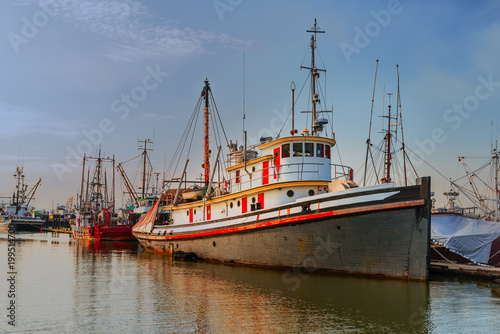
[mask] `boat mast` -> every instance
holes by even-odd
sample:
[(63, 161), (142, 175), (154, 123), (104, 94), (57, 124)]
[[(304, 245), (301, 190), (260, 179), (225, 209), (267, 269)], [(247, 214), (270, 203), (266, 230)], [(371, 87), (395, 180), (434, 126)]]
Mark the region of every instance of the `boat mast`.
[(496, 144), (494, 149), (493, 150), (493, 158), (495, 161), (495, 194), (496, 192), (495, 200), (496, 204), (495, 205), (495, 220), (497, 220), (500, 218), (499, 211), (499, 183), (498, 181), (499, 163), (498, 144), (496, 140)]
[(204, 182), (206, 187), (208, 187), (209, 181), (209, 172), (210, 174), (209, 167), (210, 169), (209, 160), (209, 152), (210, 154), (209, 147), (209, 94), (210, 88), (208, 79), (206, 79), (204, 88), (202, 92), (202, 96), (204, 96), (205, 102), (205, 127), (204, 150)]
[[(148, 144), (152, 145), (153, 143), (150, 139), (146, 139), (143, 141), (139, 141), (139, 143), (145, 142), (144, 143), (144, 144), (142, 156), (143, 163), (142, 180), (142, 197), (140, 198), (145, 198), (147, 195), (147, 190), (149, 187), (149, 181), (147, 185), (146, 182), (147, 179), (146, 177), (147, 159), (147, 151), (152, 151), (152, 148), (147, 149), (147, 144)], [(140, 144), (138, 148), (139, 149), (141, 149)]]
[(15, 214), (17, 215), (23, 203), (20, 199), (22, 194), (23, 198), (24, 198), (24, 190), (25, 192), (24, 182), (23, 167), (21, 167), (17, 166), (16, 170), (16, 174), (14, 174), (14, 176), (17, 180), (16, 190), (16, 194), (13, 196), (15, 197), (14, 201), (13, 201), (16, 206), (16, 209)]
[(391, 152), (391, 106), (390, 99), (391, 95), (394, 95), (391, 93), (386, 93), (389, 97), (388, 114), (387, 119), (388, 117), (388, 125), (387, 132), (385, 138), (386, 144), (385, 142), (386, 150), (386, 159), (384, 167), (385, 167), (385, 177), (382, 181), (384, 182), (382, 183), (390, 183), (391, 181), (390, 171), (391, 163), (391, 157), (392, 159)]
[(322, 69), (317, 69), (315, 66), (315, 59), (316, 37), (316, 33), (325, 33), (325, 31), (321, 31), (317, 25), (317, 21), (315, 18), (314, 22), (314, 26), (310, 30), (306, 30), (306, 32), (310, 32), (314, 34), (311, 37), (311, 44), (310, 42), (311, 50), (311, 67), (305, 67), (301, 66), (301, 68), (310, 69), (311, 81), (312, 107), (312, 136), (323, 129), (323, 125), (318, 123), (316, 119), (316, 104), (320, 102), (317, 94), (315, 88), (315, 83), (316, 77), (319, 77), (318, 71), (326, 71)]

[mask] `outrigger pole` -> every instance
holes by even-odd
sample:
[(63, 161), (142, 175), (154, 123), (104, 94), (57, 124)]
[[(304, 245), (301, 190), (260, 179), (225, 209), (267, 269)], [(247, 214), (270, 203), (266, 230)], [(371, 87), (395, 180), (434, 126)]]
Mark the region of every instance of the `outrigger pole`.
[[(369, 133), (368, 138), (366, 142), (367, 144), (367, 148), (365, 162), (365, 168), (363, 186), (366, 186), (367, 165), (368, 159), (368, 155), (369, 153), (372, 160), (372, 165), (373, 163), (373, 157), (371, 153), (370, 147), (371, 143), (371, 138), (372, 118), (373, 114), (374, 100), (376, 84), (378, 68), (378, 64), (379, 60), (377, 58), (376, 63), (376, 68), (374, 82), (372, 97), (371, 106), (370, 118)], [(378, 176), (376, 175), (377, 183), (378, 181)], [(374, 166), (374, 168), (376, 174), (376, 170)]]

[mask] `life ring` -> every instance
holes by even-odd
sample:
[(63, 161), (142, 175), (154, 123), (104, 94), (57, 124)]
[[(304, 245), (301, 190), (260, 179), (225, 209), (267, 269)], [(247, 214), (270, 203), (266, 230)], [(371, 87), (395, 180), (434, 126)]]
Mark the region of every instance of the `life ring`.
[(26, 213), (24, 213), (24, 217), (27, 217), (29, 215)]
[(228, 187), (228, 181), (224, 179), (223, 181), (224, 183), (224, 191), (227, 191)]

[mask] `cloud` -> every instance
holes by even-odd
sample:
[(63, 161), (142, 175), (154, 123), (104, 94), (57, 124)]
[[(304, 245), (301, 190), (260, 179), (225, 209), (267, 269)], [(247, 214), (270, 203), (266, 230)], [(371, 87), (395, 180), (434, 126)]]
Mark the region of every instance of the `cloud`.
[(0, 119), (2, 119), (3, 128), (0, 132), (0, 139), (11, 139), (15, 137), (32, 135), (47, 134), (59, 136), (71, 136), (77, 134), (80, 126), (79, 121), (69, 121), (53, 117), (46, 113), (27, 107), (9, 105), (0, 102)]
[(155, 113), (146, 113), (142, 115), (142, 116), (146, 118), (160, 120), (164, 120), (175, 119), (175, 117), (171, 115), (162, 115)]
[(163, 60), (170, 58), (181, 58), (206, 52), (207, 45), (214, 45), (241, 50), (250, 47), (252, 41), (235, 38), (228, 35), (206, 31), (175, 27), (165, 23), (154, 25), (150, 23), (152, 15), (147, 7), (135, 0), (110, 1), (88, 0), (77, 0), (73, 1), (61, 0), (25, 0), (19, 4), (37, 4), (52, 16), (68, 23), (83, 31), (104, 37), (115, 42), (108, 46), (108, 50), (102, 54), (113, 60), (132, 61), (146, 59)]

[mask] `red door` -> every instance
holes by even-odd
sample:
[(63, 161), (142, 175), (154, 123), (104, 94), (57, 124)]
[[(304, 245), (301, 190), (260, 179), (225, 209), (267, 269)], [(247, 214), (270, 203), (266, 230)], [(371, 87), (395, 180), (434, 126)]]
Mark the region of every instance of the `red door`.
[(207, 216), (206, 220), (211, 220), (211, 207), (209, 204), (206, 208), (206, 218)]
[(280, 148), (278, 147), (279, 148), (275, 148), (273, 153), (274, 159), (274, 179), (277, 179), (278, 177), (280, 166)]
[(264, 195), (265, 194), (262, 193), (258, 194), (258, 203), (260, 203), (260, 209), (264, 209)]
[(192, 223), (194, 219), (193, 213), (193, 209), (189, 209), (189, 222)]
[(242, 200), (242, 213), (246, 213), (247, 211), (247, 197), (243, 197)]
[(262, 177), (262, 181), (264, 185), (269, 183), (269, 161), (264, 161), (263, 164)]

